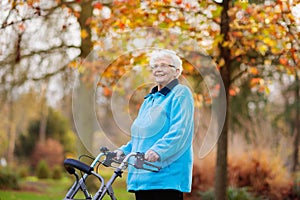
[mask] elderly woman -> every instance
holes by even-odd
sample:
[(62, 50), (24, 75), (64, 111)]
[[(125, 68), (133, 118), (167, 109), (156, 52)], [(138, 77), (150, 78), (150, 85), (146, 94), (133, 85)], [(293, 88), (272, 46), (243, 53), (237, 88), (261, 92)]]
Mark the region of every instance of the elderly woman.
[(148, 95), (144, 97), (144, 101), (140, 109), (137, 117), (134, 121), (131, 128), (131, 139), (127, 144), (122, 146), (116, 151), (118, 156), (132, 152), (145, 152), (145, 159), (163, 167), (159, 172), (151, 172), (139, 170), (130, 166), (127, 181), (127, 190), (135, 193), (136, 200), (176, 200), (183, 199), (183, 192), (191, 192), (193, 154), (192, 149), (192, 140), (194, 128), (194, 119), (193, 121), (194, 109), (193, 100), (191, 92), (187, 86), (180, 84), (177, 78), (181, 75), (182, 69), (182, 61), (173, 51), (167, 50), (159, 50), (152, 53), (150, 59), (150, 65), (154, 79), (157, 84)]

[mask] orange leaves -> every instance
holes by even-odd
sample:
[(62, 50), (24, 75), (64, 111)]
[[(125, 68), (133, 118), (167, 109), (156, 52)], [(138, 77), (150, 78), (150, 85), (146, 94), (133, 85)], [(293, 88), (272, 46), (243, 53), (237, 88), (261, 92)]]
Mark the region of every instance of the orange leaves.
[[(224, 46), (229, 47), (231, 51), (231, 58), (235, 58), (240, 55), (248, 55), (244, 53), (253, 51), (258, 52), (263, 59), (269, 59), (265, 57), (271, 54), (281, 58), (281, 55), (286, 53), (294, 57), (291, 53), (291, 45), (298, 37), (289, 30), (286, 25), (294, 22), (294, 18), (290, 12), (286, 13), (282, 12), (282, 9), (279, 4), (261, 5), (253, 4), (249, 4), (245, 7), (240, 3), (236, 3), (229, 13), (232, 19), (231, 30), (229, 37), (229, 41), (224, 42)], [(282, 66), (288, 66), (288, 60), (282, 57), (279, 62)], [(248, 59), (246, 63), (254, 66), (258, 63), (256, 58), (254, 63), (251, 59)], [(277, 23), (280, 21), (287, 22), (285, 23)], [(282, 4), (283, 0), (279, 2)]]
[(231, 96), (235, 96), (240, 92), (240, 88), (236, 86), (232, 85), (230, 89), (229, 90), (229, 95)]
[(68, 65), (68, 67), (75, 69), (78, 67), (78, 63), (75, 61), (71, 61)]
[[(111, 14), (108, 19), (98, 19), (97, 23), (88, 25), (93, 26), (93, 30), (98, 29), (94, 32), (101, 34), (112, 31), (121, 32), (126, 29), (130, 28), (134, 29), (138, 27), (156, 27), (168, 29), (174, 27), (180, 29), (183, 34), (188, 33), (193, 39), (197, 39), (198, 44), (204, 41), (208, 43), (206, 47), (211, 51), (213, 56), (219, 56), (218, 48), (220, 44), (230, 50), (230, 59), (248, 65), (255, 66), (259, 64), (263, 64), (263, 59), (270, 59), (269, 54), (275, 55), (275, 60), (279, 59), (279, 63), (284, 66), (288, 66), (288, 58), (279, 56), (283, 53), (283, 49), (291, 50), (293, 48), (288, 49), (288, 43), (292, 45), (293, 37), (287, 41), (287, 28), (281, 23), (283, 20), (280, 6), (275, 4), (268, 6), (261, 4), (250, 4), (246, 2), (236, 1), (228, 12), (231, 18), (230, 27), (229, 40), (224, 41), (223, 35), (219, 34), (218, 19), (222, 10), (222, 6), (216, 6), (216, 9), (211, 10), (211, 17), (204, 14), (201, 18), (205, 18), (202, 22), (198, 14), (203, 12), (203, 8), (207, 8), (210, 4), (206, 2), (200, 5), (201, 9), (197, 14), (190, 11), (193, 10), (193, 4), (182, 0), (141, 1), (127, 0), (125, 1), (114, 1), (111, 7)], [(251, 87), (258, 88), (258, 91), (266, 91), (265, 83), (259, 78), (253, 78), (250, 82)], [(107, 77), (116, 77), (121, 71), (111, 69), (106, 72)], [(248, 72), (251, 76), (258, 76), (260, 71), (255, 67), (249, 67)], [(93, 3), (93, 8), (99, 10), (104, 10), (103, 5), (99, 2)], [(231, 96), (239, 93), (238, 88), (231, 87), (229, 92)], [(223, 67), (225, 63), (224, 59), (220, 59), (217, 64), (219, 68)], [(89, 36), (87, 32), (83, 29), (80, 34), (83, 39)], [(187, 74), (191, 74), (195, 72), (190, 66), (186, 66)], [(214, 24), (215, 22), (215, 26), (209, 21), (211, 18)], [(298, 56), (293, 54), (294, 60)], [(211, 38), (211, 43), (206, 39)], [(253, 55), (248, 55), (253, 51)], [(275, 63), (271, 62), (269, 66)], [(101, 23), (101, 28), (98, 27)], [(293, 16), (288, 15), (289, 18)], [(209, 100), (209, 98), (203, 98)]]
[(183, 70), (184, 68), (183, 73), (186, 74), (194, 74), (195, 72), (195, 67), (191, 64), (187, 62), (184, 62), (183, 65)]
[(257, 85), (262, 84), (263, 84), (263, 79), (261, 78), (252, 78), (250, 81), (250, 86), (251, 88)]
[(235, 96), (236, 95), (236, 91), (232, 89), (229, 90), (229, 95), (231, 96)]
[(126, 26), (125, 23), (124, 23), (120, 21), (120, 22), (117, 23), (118, 28), (122, 30), (124, 30), (125, 26)]
[(182, 0), (176, 0), (175, 3), (177, 4), (181, 4), (182, 2)]
[(103, 95), (106, 97), (110, 97), (112, 94), (112, 90), (110, 88), (106, 87), (104, 87), (103, 90)]
[(170, 4), (171, 2), (171, 0), (164, 0), (162, 1), (166, 4)]
[(279, 58), (279, 63), (286, 66), (288, 63), (288, 59), (286, 57), (282, 56)]
[(33, 6), (34, 3), (39, 2), (41, 1), (39, 0), (27, 0), (26, 2), (29, 6)]
[(234, 31), (231, 33), (233, 37), (243, 37), (243, 33), (240, 31)]
[(270, 92), (270, 90), (268, 86), (268, 83), (261, 78), (257, 77), (256, 78), (252, 78), (250, 81), (250, 88), (254, 91), (258, 91), (260, 93), (265, 93), (267, 96)]
[(258, 75), (259, 73), (257, 68), (255, 67), (250, 67), (249, 69), (249, 73), (253, 75)]
[(101, 10), (103, 7), (103, 5), (99, 2), (97, 2), (92, 6), (96, 9)]

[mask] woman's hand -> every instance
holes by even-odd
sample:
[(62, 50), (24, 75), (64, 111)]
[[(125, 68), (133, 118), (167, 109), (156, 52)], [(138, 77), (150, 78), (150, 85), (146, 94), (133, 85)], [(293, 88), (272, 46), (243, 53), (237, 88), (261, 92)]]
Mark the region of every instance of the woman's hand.
[(148, 150), (145, 154), (145, 160), (149, 161), (150, 162), (156, 162), (160, 157), (156, 152), (152, 150)]
[(113, 152), (117, 154), (116, 155), (117, 160), (120, 160), (121, 156), (125, 155), (124, 154), (124, 152), (118, 149)]

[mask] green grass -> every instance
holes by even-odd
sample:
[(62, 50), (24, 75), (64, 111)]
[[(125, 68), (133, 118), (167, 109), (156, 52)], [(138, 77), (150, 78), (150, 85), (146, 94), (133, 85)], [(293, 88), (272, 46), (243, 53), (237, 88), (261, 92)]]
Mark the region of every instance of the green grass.
[(49, 179), (45, 180), (38, 180), (37, 178), (33, 177), (29, 177), (20, 181), (21, 189), (19, 190), (10, 190), (0, 191), (0, 200), (33, 200), (37, 199), (50, 200), (63, 199), (63, 197), (68, 187), (71, 183), (71, 180), (68, 178), (64, 178), (58, 181)]
[[(63, 199), (67, 191), (72, 184), (75, 179), (71, 176), (67, 176), (60, 180), (54, 180), (50, 179), (44, 180), (39, 180), (35, 177), (29, 177), (20, 181), (21, 190), (0, 190), (0, 200), (54, 200)], [(117, 199), (122, 200), (133, 200), (134, 198), (133, 194), (126, 192), (126, 176), (116, 179), (113, 185), (114, 192)], [(106, 170), (100, 174), (104, 176), (105, 182), (109, 179), (112, 173), (112, 170)], [(79, 198), (83, 197), (82, 194), (75, 196)], [(110, 199), (108, 196), (103, 199), (108, 200)], [(97, 187), (99, 182), (96, 182)], [(90, 192), (93, 194), (95, 192)]]

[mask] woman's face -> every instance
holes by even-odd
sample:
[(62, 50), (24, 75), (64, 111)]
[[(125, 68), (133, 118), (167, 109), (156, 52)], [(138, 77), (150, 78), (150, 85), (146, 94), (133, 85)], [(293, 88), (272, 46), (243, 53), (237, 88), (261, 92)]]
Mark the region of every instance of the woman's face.
[(161, 88), (165, 86), (170, 82), (176, 78), (179, 72), (179, 69), (177, 69), (173, 66), (170, 58), (160, 58), (162, 59), (157, 59), (152, 67), (152, 74), (156, 83), (160, 86), (161, 86)]

